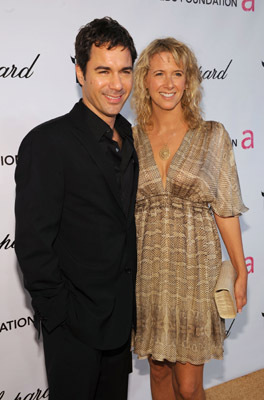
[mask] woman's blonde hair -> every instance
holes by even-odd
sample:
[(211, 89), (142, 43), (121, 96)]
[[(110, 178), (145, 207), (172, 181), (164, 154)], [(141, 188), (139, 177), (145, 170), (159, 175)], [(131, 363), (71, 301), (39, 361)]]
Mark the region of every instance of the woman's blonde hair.
[(202, 78), (198, 67), (196, 58), (192, 51), (183, 43), (173, 38), (169, 37), (162, 39), (157, 39), (151, 42), (141, 53), (135, 67), (134, 78), (134, 86), (131, 104), (136, 113), (137, 124), (143, 129), (146, 125), (150, 124), (150, 120), (152, 112), (151, 98), (145, 86), (145, 79), (150, 67), (150, 61), (153, 56), (158, 53), (165, 52), (171, 53), (177, 65), (181, 66), (184, 70), (186, 78), (186, 87), (181, 102), (184, 114), (184, 117), (190, 128), (194, 128), (197, 127), (202, 119), (201, 115), (202, 113), (200, 106), (202, 89), (201, 86)]

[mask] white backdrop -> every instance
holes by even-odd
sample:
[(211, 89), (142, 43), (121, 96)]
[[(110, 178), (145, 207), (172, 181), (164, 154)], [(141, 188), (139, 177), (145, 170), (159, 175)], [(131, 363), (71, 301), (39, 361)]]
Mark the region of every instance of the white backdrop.
[[(0, 175), (1, 189), (0, 224), (0, 400), (38, 400), (48, 398), (42, 349), (37, 340), (31, 317), (30, 299), (24, 292), (13, 248), (14, 234), (14, 172), (18, 147), (23, 137), (35, 125), (69, 111), (80, 96), (80, 90), (75, 81), (74, 66), (70, 58), (74, 55), (74, 40), (80, 26), (97, 17), (108, 15), (116, 19), (127, 28), (133, 37), (139, 52), (152, 40), (158, 37), (173, 36), (189, 45), (196, 53), (204, 79), (204, 117), (223, 122), (232, 137), (239, 172), (244, 202), (251, 210), (241, 218), (245, 252), (249, 275), (249, 302), (243, 313), (237, 318), (230, 337), (225, 344), (225, 361), (211, 361), (205, 367), (205, 386), (209, 387), (264, 367), (264, 319), (261, 314), (264, 310), (263, 297), (264, 272), (263, 268), (264, 254), (263, 227), (264, 201), (263, 166), (264, 124), (263, 101), (264, 63), (263, 36), (264, 0), (51, 0), (0, 0)], [(130, 378), (129, 399), (151, 400), (147, 362), (134, 359), (134, 372)], [(122, 112), (132, 123), (134, 118), (128, 103)]]

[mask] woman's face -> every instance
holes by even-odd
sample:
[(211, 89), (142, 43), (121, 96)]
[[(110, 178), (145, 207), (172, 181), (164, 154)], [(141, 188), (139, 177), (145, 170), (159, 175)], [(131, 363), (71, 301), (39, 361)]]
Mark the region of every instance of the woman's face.
[(186, 85), (186, 77), (182, 66), (177, 65), (171, 53), (167, 52), (161, 52), (161, 53), (154, 54), (150, 60), (150, 67), (145, 80), (145, 85), (149, 92), (152, 103), (153, 111), (155, 111), (155, 107), (165, 110), (172, 110), (177, 107), (181, 107), (181, 101)]

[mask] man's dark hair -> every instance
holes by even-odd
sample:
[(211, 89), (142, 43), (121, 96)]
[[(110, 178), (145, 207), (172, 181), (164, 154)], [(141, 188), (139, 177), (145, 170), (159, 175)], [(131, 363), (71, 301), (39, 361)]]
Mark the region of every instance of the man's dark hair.
[(109, 17), (105, 17), (100, 19), (95, 19), (81, 28), (76, 38), (75, 45), (76, 62), (80, 67), (85, 76), (87, 62), (90, 60), (91, 49), (93, 44), (98, 47), (106, 44), (108, 45), (107, 49), (109, 50), (117, 46), (122, 46), (125, 50), (126, 48), (130, 51), (132, 59), (132, 66), (137, 57), (137, 53), (134, 44), (133, 40), (128, 31), (115, 20)]

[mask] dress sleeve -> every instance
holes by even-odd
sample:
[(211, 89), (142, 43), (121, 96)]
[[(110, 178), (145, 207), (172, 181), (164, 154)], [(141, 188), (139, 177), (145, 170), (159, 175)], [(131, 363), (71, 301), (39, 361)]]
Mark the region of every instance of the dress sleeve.
[(218, 124), (219, 134), (219, 145), (221, 149), (219, 163), (219, 171), (216, 190), (216, 195), (214, 201), (211, 203), (211, 207), (214, 212), (221, 217), (227, 217), (238, 216), (249, 209), (244, 204), (242, 200), (239, 180), (237, 170), (234, 154), (230, 137), (222, 124)]

